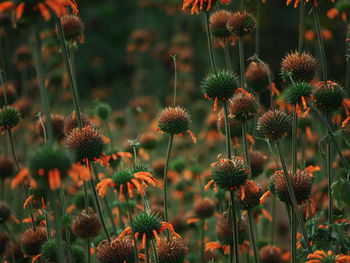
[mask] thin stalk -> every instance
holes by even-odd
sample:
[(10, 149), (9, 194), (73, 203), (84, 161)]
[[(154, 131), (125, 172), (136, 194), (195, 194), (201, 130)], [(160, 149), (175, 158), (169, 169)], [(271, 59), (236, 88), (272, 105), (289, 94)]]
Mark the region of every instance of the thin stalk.
[(259, 262), (259, 251), (257, 241), (257, 233), (255, 227), (255, 223), (253, 215), (251, 210), (249, 208), (248, 213), (248, 220), (249, 230), (251, 238), (254, 255), (254, 262), (257, 263)]
[(46, 123), (48, 143), (51, 144), (53, 141), (53, 134), (51, 118), (49, 102), (49, 99), (46, 87), (45, 86), (45, 82), (44, 71), (42, 66), (40, 45), (38, 33), (34, 27), (31, 28), (30, 40), (32, 51), (33, 56), (38, 80), (38, 84), (40, 93), (41, 101), (43, 108), (44, 114), (46, 119)]
[(7, 92), (5, 84), (2, 73), (4, 72), (2, 71), (4, 70), (0, 69), (0, 83), (3, 89), (4, 105), (7, 106), (8, 104), (7, 96)]
[(98, 197), (95, 186), (94, 178), (92, 169), (91, 168), (91, 164), (89, 164), (88, 167), (90, 171), (91, 175), (90, 183), (94, 198), (95, 202), (97, 208), (100, 221), (105, 234), (107, 239), (108, 239), (109, 243), (111, 242), (111, 238), (108, 232), (106, 225), (104, 221), (102, 212)]
[(303, 49), (304, 39), (304, 29), (305, 11), (305, 5), (304, 0), (300, 0), (299, 7), (299, 31), (298, 48), (298, 52), (300, 56), (301, 54)]
[[(75, 260), (72, 255), (71, 242), (71, 236), (69, 230), (65, 229), (63, 229), (66, 240), (64, 241), (67, 243), (68, 247), (68, 256), (69, 262), (74, 263), (75, 263)], [(66, 212), (66, 204), (64, 195), (64, 191), (62, 187), (59, 190), (59, 200), (61, 204), (62, 212), (63, 216)]]
[(134, 243), (134, 250), (135, 258), (135, 262), (138, 262), (138, 254), (137, 241), (135, 235), (135, 229), (134, 227), (132, 215), (129, 203), (129, 197), (127, 193), (125, 195), (126, 206), (130, 223), (130, 224), (132, 231), (132, 235)]
[(201, 242), (200, 245), (201, 246), (200, 249), (201, 253), (200, 251), (200, 258), (201, 262), (205, 262), (205, 246), (204, 242), (205, 236), (205, 219), (202, 219), (201, 221), (201, 225), (200, 242)]
[(277, 197), (273, 196), (272, 203), (272, 221), (273, 219), (271, 226), (271, 233), (270, 231), (271, 235), (270, 238), (271, 245), (274, 245), (275, 241), (275, 237), (276, 223), (276, 198)]
[[(163, 179), (164, 183), (164, 211), (165, 221), (168, 222), (168, 182), (168, 168), (170, 157), (173, 140), (173, 135), (170, 135), (169, 138), (165, 164), (164, 171)], [(169, 234), (167, 230), (167, 235), (169, 240)]]
[(280, 143), (278, 140), (276, 143), (277, 149), (280, 159), (286, 183), (291, 201), (292, 205), (299, 227), (300, 228), (306, 244), (309, 253), (312, 253), (312, 249), (307, 234), (301, 214), (299, 213), (298, 206), (295, 195), (294, 191), (289, 175), (285, 161), (281, 150)]
[(108, 121), (106, 121), (108, 120), (104, 121), (106, 128), (110, 141), (110, 145), (111, 149), (114, 149), (114, 141), (112, 132)]
[(89, 204), (87, 190), (87, 185), (86, 180), (83, 180), (83, 185), (84, 195), (84, 199), (85, 213), (88, 214), (89, 212)]
[(242, 123), (242, 138), (243, 142), (244, 150), (245, 159), (248, 165), (249, 173), (249, 179), (251, 179), (251, 167), (250, 156), (248, 147), (247, 134), (246, 121), (243, 120)]
[(3, 178), (1, 178), (0, 181), (0, 192), (1, 190), (0, 195), (0, 200), (4, 201), (5, 197), (4, 199), (5, 195), (5, 183)]
[(212, 68), (215, 74), (217, 73), (217, 69), (213, 52), (213, 47), (211, 33), (209, 26), (209, 12), (206, 12), (206, 20), (205, 18), (206, 29), (208, 45), (210, 58)]
[(347, 24), (346, 41), (346, 61), (346, 71), (345, 84), (345, 88), (347, 92), (347, 95), (350, 96), (350, 47), (349, 43), (350, 39), (350, 24), (348, 19), (346, 26)]
[(91, 263), (91, 259), (90, 246), (90, 241), (88, 240), (86, 240), (86, 247), (87, 261), (89, 263)]
[[(296, 109), (296, 105), (294, 105), (293, 108), (292, 132), (292, 173), (295, 174), (297, 169), (297, 122), (298, 118)], [(291, 246), (292, 258), (292, 262), (295, 263), (297, 259), (297, 249), (296, 244), (297, 240), (296, 236), (297, 232), (297, 225), (295, 211), (294, 213), (293, 208), (291, 208), (291, 221), (290, 219), (291, 227)]]
[(325, 52), (323, 38), (322, 38), (320, 22), (319, 17), (319, 7), (317, 6), (313, 6), (312, 9), (313, 16), (314, 20), (316, 33), (317, 37), (318, 44), (321, 58), (320, 57), (321, 62), (322, 74), (322, 79), (325, 83), (327, 80), (327, 70)]
[(42, 119), (40, 111), (37, 116), (38, 116), (39, 122), (42, 128), (43, 132), (44, 139), (45, 145), (47, 142), (47, 136), (45, 126)]
[(226, 65), (229, 71), (232, 71), (232, 67), (230, 58), (229, 47), (228, 41), (227, 41), (224, 46), (224, 50), (225, 60)]
[(159, 263), (159, 260), (156, 246), (155, 242), (153, 239), (150, 241), (153, 252), (153, 256), (154, 256), (155, 263)]
[(145, 253), (146, 259), (146, 263), (150, 263), (149, 254), (149, 242), (147, 239), (146, 244)]
[(58, 208), (57, 201), (56, 203), (57, 199), (56, 192), (50, 191), (49, 190), (49, 194), (50, 204), (54, 213), (54, 221), (55, 229), (56, 233), (55, 236), (57, 247), (57, 256), (58, 262), (64, 262), (64, 251), (62, 239), (62, 231), (61, 216), (62, 216)]
[(173, 105), (175, 108), (176, 104), (177, 86), (177, 70), (176, 55), (172, 55), (174, 66), (174, 88), (173, 101)]
[(291, 245), (292, 259), (292, 263), (296, 263), (297, 261), (297, 249), (296, 245), (297, 241), (296, 234), (297, 230), (297, 226), (296, 217), (292, 207), (290, 207), (291, 213), (291, 222), (290, 220), (291, 226)]
[(243, 38), (241, 37), (240, 36), (238, 40), (239, 52), (240, 70), (240, 87), (243, 88), (244, 88), (245, 84), (245, 74), (244, 57), (244, 47)]
[(255, 53), (258, 57), (260, 53), (260, 27), (261, 9), (261, 0), (257, 0), (256, 11), (256, 17), (258, 22), (256, 26), (255, 33)]
[(228, 106), (226, 101), (225, 100), (223, 104), (224, 108), (225, 126), (226, 141), (226, 145), (227, 157), (228, 159), (232, 159), (231, 148), (231, 139), (230, 137), (231, 133), (230, 126), (229, 113)]
[[(326, 170), (328, 181), (328, 203), (329, 201), (328, 210), (328, 218), (329, 224), (332, 224), (333, 214), (333, 198), (331, 186), (332, 184), (331, 165), (331, 143), (327, 143), (326, 154)], [(331, 125), (329, 112), (326, 115), (326, 119), (329, 125)]]
[(233, 241), (232, 239), (233, 245), (233, 256), (231, 256), (232, 262), (239, 263), (240, 263), (239, 259), (239, 255), (238, 236), (238, 230), (237, 217), (235, 203), (234, 191), (232, 189), (230, 192), (230, 201), (231, 203), (230, 208), (231, 220), (233, 227), (233, 237), (232, 235)]

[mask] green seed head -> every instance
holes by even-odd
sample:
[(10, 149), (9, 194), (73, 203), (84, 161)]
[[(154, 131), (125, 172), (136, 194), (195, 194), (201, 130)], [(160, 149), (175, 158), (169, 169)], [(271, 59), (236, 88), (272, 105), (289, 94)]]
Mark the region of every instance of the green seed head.
[(294, 82), (285, 90), (284, 95), (284, 97), (287, 102), (293, 105), (299, 104), (300, 106), (302, 102), (302, 97), (304, 97), (304, 99), (308, 99), (306, 98), (309, 97), (312, 91), (312, 87), (309, 83), (303, 82)]
[(19, 111), (15, 108), (11, 106), (4, 106), (0, 111), (0, 129), (1, 131), (5, 131), (13, 129), (18, 125), (21, 119), (21, 115)]
[(266, 112), (258, 119), (257, 128), (263, 135), (269, 139), (274, 140), (278, 140), (285, 136), (287, 132), (291, 129), (292, 125), (292, 121), (290, 116), (284, 112), (283, 112), (279, 110), (273, 110), (275, 111), (269, 110), (271, 111)]
[(345, 99), (345, 94), (344, 90), (338, 83), (329, 81), (326, 83), (322, 82), (318, 83), (316, 87), (313, 91), (312, 94), (315, 100), (315, 106), (324, 112), (332, 112), (339, 109), (341, 107), (344, 97)]
[(106, 120), (108, 119), (110, 115), (112, 110), (110, 106), (106, 103), (99, 103), (95, 106), (94, 110), (95, 114), (102, 120)]
[(115, 188), (118, 189), (119, 189), (120, 185), (124, 185), (129, 182), (134, 178), (134, 174), (131, 170), (127, 169), (123, 169), (125, 170), (119, 170), (114, 173), (113, 172), (112, 179), (115, 184), (116, 184)]
[[(58, 263), (58, 247), (56, 241), (57, 240), (50, 240), (46, 242), (41, 246), (41, 253), (46, 262), (51, 263)], [(67, 246), (65, 243), (62, 243), (62, 246), (65, 251)]]
[(145, 234), (146, 234), (147, 239), (150, 239), (154, 237), (153, 233), (153, 229), (154, 230), (158, 232), (162, 225), (162, 222), (160, 216), (156, 214), (152, 213), (148, 214), (149, 213), (142, 212), (137, 215), (134, 219), (133, 223), (134, 223), (135, 232), (137, 233), (138, 232), (139, 233), (139, 237), (142, 238), (144, 233)]

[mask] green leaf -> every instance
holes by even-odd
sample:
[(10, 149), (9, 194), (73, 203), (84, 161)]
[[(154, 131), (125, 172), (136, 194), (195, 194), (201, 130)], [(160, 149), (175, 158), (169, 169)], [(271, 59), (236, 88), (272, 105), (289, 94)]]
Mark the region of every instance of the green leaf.
[(348, 205), (350, 205), (350, 182), (344, 180), (344, 181), (340, 188), (340, 192), (342, 201), (346, 203)]
[(328, 137), (330, 137), (327, 133), (327, 135), (320, 139), (318, 143), (318, 151), (320, 152), (323, 159), (326, 159), (326, 152), (323, 150), (328, 143), (330, 142), (330, 138)]

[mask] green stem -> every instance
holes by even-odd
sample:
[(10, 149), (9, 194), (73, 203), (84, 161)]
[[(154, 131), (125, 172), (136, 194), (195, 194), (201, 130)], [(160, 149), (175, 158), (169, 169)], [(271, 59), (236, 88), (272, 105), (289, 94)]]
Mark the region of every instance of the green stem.
[(224, 50), (225, 60), (226, 65), (229, 71), (232, 71), (232, 67), (230, 58), (229, 47), (228, 41), (227, 41), (224, 46)]
[(201, 222), (201, 228), (200, 241), (201, 243), (200, 252), (201, 250), (200, 254), (200, 258), (201, 262), (205, 262), (205, 246), (204, 242), (205, 236), (205, 219), (202, 219)]
[(301, 54), (303, 49), (304, 39), (304, 29), (305, 11), (305, 5), (304, 0), (300, 0), (299, 7), (299, 33), (298, 48), (298, 52), (300, 56)]
[(299, 227), (300, 228), (306, 244), (309, 253), (312, 253), (312, 249), (307, 234), (301, 214), (299, 212), (294, 190), (291, 181), (287, 168), (281, 149), (279, 140), (276, 143), (277, 149), (280, 159), (281, 164), (282, 166), (283, 172), (288, 190), (292, 205)]
[(350, 26), (349, 19), (346, 25), (347, 25), (346, 42), (345, 40), (346, 46), (346, 73), (345, 84), (345, 88), (347, 92), (348, 96), (350, 96), (350, 47), (349, 43), (350, 35)]
[[(293, 108), (292, 132), (292, 173), (295, 174), (297, 169), (297, 122), (298, 118), (296, 110), (296, 105), (294, 105)], [(296, 237), (297, 231), (296, 216), (293, 210), (293, 208), (291, 208), (291, 222), (290, 220), (291, 226), (291, 246), (292, 258), (292, 262), (295, 263), (297, 259), (297, 253), (296, 244), (297, 240)]]
[(102, 212), (98, 197), (95, 186), (94, 178), (92, 169), (91, 168), (91, 164), (89, 164), (88, 167), (89, 171), (90, 169), (91, 176), (90, 183), (94, 198), (95, 202), (97, 208), (100, 221), (106, 237), (108, 239), (109, 243), (111, 242), (111, 238), (108, 232), (106, 225), (104, 221)]
[(130, 224), (132, 231), (132, 235), (134, 243), (134, 250), (135, 258), (135, 262), (138, 262), (138, 254), (137, 241), (135, 235), (135, 230), (132, 215), (129, 203), (129, 197), (127, 193), (125, 194), (126, 206), (127, 210), (130, 223)]
[(153, 239), (150, 241), (153, 252), (154, 259), (155, 263), (159, 263), (159, 261), (156, 245), (154, 239)]
[(296, 237), (297, 231), (297, 226), (296, 217), (292, 207), (290, 207), (291, 211), (291, 245), (292, 259), (292, 263), (296, 263), (297, 261), (297, 249), (296, 245), (297, 241)]
[[(168, 182), (168, 168), (170, 157), (173, 140), (173, 135), (170, 135), (168, 143), (168, 146), (167, 151), (165, 164), (164, 171), (163, 182), (164, 180), (164, 211), (165, 221), (168, 222)], [(166, 232), (168, 233), (167, 235), (170, 233)]]
[(248, 147), (247, 134), (246, 122), (244, 119), (242, 122), (242, 138), (243, 142), (244, 150), (245, 159), (248, 165), (249, 173), (249, 178), (250, 180), (252, 176), (251, 171), (251, 167), (250, 156)]
[(88, 214), (89, 212), (89, 204), (87, 190), (87, 184), (85, 180), (83, 180), (84, 197), (84, 199), (85, 213)]
[(324, 44), (322, 36), (320, 23), (319, 16), (319, 7), (317, 6), (313, 6), (312, 9), (313, 16), (314, 20), (316, 33), (317, 37), (320, 54), (321, 58), (322, 75), (322, 79), (326, 84), (327, 78), (327, 73), (326, 60), (325, 53)]
[(257, 235), (255, 227), (255, 223), (253, 215), (251, 210), (249, 208), (248, 213), (248, 222), (250, 235), (253, 249), (254, 255), (255, 263), (259, 263), (259, 251), (257, 241)]
[(257, 23), (255, 31), (255, 53), (258, 57), (260, 53), (260, 27), (261, 9), (261, 0), (257, 0), (256, 11), (256, 15), (258, 23)]
[(146, 259), (146, 263), (150, 263), (149, 254), (149, 242), (150, 241), (146, 240), (146, 246), (145, 251)]
[(57, 196), (57, 192), (49, 191), (49, 194), (50, 204), (54, 213), (54, 224), (56, 233), (55, 236), (57, 248), (57, 256), (58, 262), (64, 262), (64, 255), (65, 255), (63, 246), (62, 237), (62, 229), (61, 218), (62, 216), (58, 208), (57, 201), (58, 200)]
[(207, 38), (208, 45), (210, 58), (212, 68), (215, 74), (217, 73), (217, 69), (213, 52), (213, 47), (211, 33), (209, 26), (209, 12), (206, 12), (206, 17), (205, 22), (206, 26)]
[(241, 37), (239, 37), (238, 44), (239, 48), (239, 52), (240, 70), (240, 84), (241, 88), (244, 88), (245, 84), (245, 74), (244, 57), (244, 47), (243, 38)]
[(43, 107), (44, 114), (46, 119), (46, 126), (47, 130), (48, 142), (50, 145), (53, 141), (53, 134), (51, 118), (49, 102), (47, 90), (45, 86), (45, 82), (44, 71), (42, 65), (41, 56), (41, 52), (39, 38), (38, 34), (34, 25), (31, 29), (30, 40), (32, 51), (33, 56), (38, 80), (38, 84), (41, 98), (41, 102)]
[(174, 68), (174, 88), (173, 101), (173, 105), (175, 108), (176, 104), (176, 97), (177, 93), (176, 95), (177, 89), (177, 70), (176, 55), (173, 55), (172, 58), (173, 58)]
[(275, 237), (276, 223), (276, 198), (277, 197), (273, 196), (272, 205), (272, 221), (273, 219), (271, 226), (271, 233), (270, 231), (271, 235), (270, 237), (271, 243), (271, 245), (274, 245), (275, 241)]
[(6, 106), (8, 105), (6, 85), (3, 78), (3, 71), (4, 70), (0, 69), (0, 83), (3, 89), (4, 105)]
[(231, 216), (231, 220), (233, 228), (233, 237), (232, 235), (233, 241), (232, 239), (233, 245), (233, 251), (231, 249), (231, 252), (233, 252), (233, 255), (231, 258), (235, 263), (239, 263), (239, 255), (238, 236), (238, 227), (236, 210), (235, 203), (234, 191), (232, 189), (230, 192), (230, 200), (231, 204), (230, 207), (231, 211), (230, 212)]
[(90, 241), (88, 240), (86, 240), (86, 247), (87, 259), (87, 263), (91, 263), (91, 259), (90, 246)]
[[(326, 154), (326, 169), (328, 181), (328, 199), (329, 203), (328, 210), (328, 218), (329, 224), (332, 224), (333, 214), (333, 198), (331, 186), (332, 186), (331, 164), (331, 143), (327, 143)], [(327, 112), (326, 119), (329, 125), (331, 125), (329, 112), (328, 114)]]
[(225, 125), (226, 143), (227, 158), (230, 159), (232, 159), (231, 146), (231, 140), (230, 135), (231, 137), (230, 122), (229, 115), (228, 104), (227, 106), (228, 102), (226, 101), (223, 102), (224, 109)]
[(108, 121), (106, 120), (105, 122), (104, 120), (106, 128), (108, 135), (110, 139), (110, 145), (111, 149), (114, 149), (114, 141), (112, 132)]

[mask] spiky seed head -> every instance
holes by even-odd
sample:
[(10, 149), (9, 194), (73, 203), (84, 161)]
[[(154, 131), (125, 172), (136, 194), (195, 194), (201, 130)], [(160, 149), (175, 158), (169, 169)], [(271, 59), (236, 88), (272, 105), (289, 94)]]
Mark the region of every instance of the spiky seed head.
[(80, 17), (75, 15), (69, 14), (70, 15), (65, 15), (61, 17), (60, 18), (64, 35), (66, 40), (70, 41), (74, 41), (78, 40), (82, 38), (84, 33), (84, 25)]
[(112, 110), (109, 104), (100, 102), (99, 104), (98, 102), (94, 109), (95, 114), (102, 120), (107, 120), (111, 114)]
[(262, 195), (263, 194), (261, 188), (258, 184), (251, 180), (247, 180), (243, 187), (244, 187), (245, 191), (245, 198), (242, 200), (240, 200), (240, 205), (241, 209), (247, 210), (255, 207), (260, 205), (260, 198)]
[(197, 201), (194, 206), (194, 212), (197, 217), (203, 219), (209, 218), (214, 214), (215, 210), (215, 205), (214, 201), (208, 198), (204, 198), (204, 199)]
[[(299, 55), (298, 52), (293, 52), (286, 55), (283, 59), (281, 63), (281, 71), (282, 77), (291, 73), (291, 76), (294, 81), (303, 82), (310, 82), (314, 78), (316, 71), (316, 60), (313, 56), (308, 53), (304, 52)], [(287, 77), (286, 81), (290, 81)]]
[(165, 109), (161, 112), (161, 113), (158, 120), (158, 126), (159, 128), (162, 132), (174, 135), (177, 134), (183, 134), (187, 132), (190, 128), (191, 124), (191, 120), (190, 116), (185, 109), (184, 109), (180, 107), (169, 107)]
[[(49, 240), (42, 244), (41, 248), (41, 252), (42, 256), (45, 260), (45, 262), (50, 263), (58, 263), (58, 247), (56, 241), (57, 240), (51, 239), (53, 240)], [(62, 242), (62, 246), (64, 250), (66, 250), (66, 246), (68, 245)]]
[(210, 99), (214, 100), (217, 98), (218, 101), (226, 101), (232, 97), (235, 91), (238, 87), (238, 80), (237, 76), (233, 73), (228, 71), (220, 71), (217, 73), (211, 73), (207, 75), (204, 79), (201, 84), (202, 91), (204, 95)]
[(44, 227), (37, 227), (35, 231), (31, 228), (30, 228), (23, 232), (21, 236), (21, 240), (22, 246), (24, 253), (30, 256), (34, 256), (38, 254), (40, 254), (41, 247), (43, 243), (47, 241), (47, 235), (46, 228)]
[[(73, 202), (77, 209), (81, 210), (85, 209), (85, 195), (83, 191), (80, 191), (74, 195)], [(91, 192), (87, 192), (88, 206), (91, 207), (93, 206), (93, 197)]]
[(289, 85), (289, 86), (285, 91), (283, 95), (286, 101), (291, 104), (294, 105), (298, 104), (301, 105), (302, 103), (302, 97), (304, 97), (304, 99), (307, 99), (310, 95), (312, 91), (313, 88), (312, 87), (309, 83), (305, 82), (294, 82)]
[(229, 31), (234, 35), (240, 37), (242, 37), (252, 32), (256, 29), (257, 21), (255, 17), (251, 14), (246, 11), (238, 11), (234, 13), (233, 13), (229, 18), (226, 26), (228, 31)]
[[(67, 137), (75, 128), (79, 127), (77, 117), (77, 115), (74, 110), (70, 115), (68, 115), (64, 121), (64, 132)], [(80, 114), (83, 126), (83, 127), (91, 125), (89, 118), (84, 114), (82, 113)]]
[[(233, 243), (233, 229), (232, 222), (229, 218), (227, 213), (225, 212), (218, 220), (216, 226), (216, 234), (221, 243), (225, 244), (226, 245), (232, 245)], [(247, 223), (245, 220), (241, 220), (238, 224), (239, 240), (239, 244), (241, 244), (248, 238), (247, 233), (248, 228), (247, 227)]]
[(173, 237), (169, 240), (162, 240), (157, 246), (157, 250), (159, 259), (159, 263), (183, 263), (185, 259), (186, 254), (188, 250), (181, 237)]
[(232, 12), (230, 12), (226, 10), (219, 10), (211, 14), (210, 19), (210, 28), (212, 33), (214, 37), (221, 38), (227, 38), (231, 36), (231, 32), (227, 29), (226, 25), (230, 16), (232, 15)]
[(158, 214), (141, 212), (136, 216), (135, 216), (133, 221), (134, 225), (135, 233), (139, 232), (139, 237), (142, 238), (144, 233), (145, 234), (146, 234), (147, 239), (150, 239), (154, 237), (152, 230), (158, 231), (162, 225), (160, 216)]
[[(307, 200), (311, 193), (312, 184), (313, 178), (304, 170), (297, 170), (296, 174), (289, 173), (290, 178), (297, 202), (299, 205), (303, 201)], [(271, 191), (284, 203), (291, 204), (291, 202), (286, 182), (284, 174), (285, 173), (280, 172), (273, 174), (272, 180), (270, 186)]]
[(158, 141), (156, 135), (153, 133), (152, 133), (148, 132), (150, 133), (145, 133), (140, 136), (140, 140), (139, 140), (141, 147), (147, 150), (153, 150), (157, 147), (158, 143)]
[(6, 202), (0, 201), (0, 224), (2, 224), (8, 221), (11, 215), (11, 211), (9, 207)]
[(0, 178), (7, 178), (11, 176), (15, 173), (15, 163), (8, 157), (1, 155), (0, 158)]
[(69, 149), (74, 155), (76, 161), (82, 161), (85, 159), (89, 160), (89, 161), (100, 158), (103, 154), (106, 145), (105, 144), (100, 133), (94, 128), (90, 126), (86, 126), (81, 131), (79, 128), (75, 128), (66, 138), (66, 143)]
[(63, 228), (70, 229), (72, 225), (73, 218), (71, 214), (66, 213), (62, 215), (61, 219), (61, 223)]
[(229, 159), (220, 159), (216, 162), (211, 165), (212, 178), (218, 187), (228, 191), (236, 188), (244, 184), (248, 176), (247, 164), (241, 157), (233, 156), (231, 160)]
[[(241, 123), (232, 117), (229, 117), (230, 130), (231, 136), (229, 137), (233, 138), (236, 137), (240, 137), (242, 132)], [(225, 121), (225, 117), (223, 112), (222, 112), (218, 115), (217, 124), (217, 128), (222, 134), (226, 135)]]
[(258, 111), (259, 105), (254, 95), (242, 93), (241, 92), (237, 94), (231, 99), (230, 106), (230, 112), (234, 118), (240, 121), (243, 121), (248, 120), (252, 118), (257, 115)]
[(5, 249), (9, 243), (10, 241), (10, 237), (8, 233), (4, 231), (1, 231), (0, 234), (0, 256), (4, 255)]
[(21, 245), (20, 243), (14, 243), (8, 242), (7, 246), (5, 247), (4, 258), (8, 262), (28, 263), (29, 262), (28, 257), (25, 256), (22, 250)]
[[(266, 70), (262, 63), (253, 61), (251, 62), (250, 62), (245, 73), (245, 77), (249, 88), (259, 93), (261, 93), (267, 90), (266, 88), (269, 84), (268, 77)], [(268, 64), (265, 66), (269, 68)]]
[[(59, 140), (63, 139), (65, 135), (64, 130), (64, 118), (62, 115), (58, 114), (51, 114), (51, 119), (53, 136), (58, 140)], [(42, 138), (44, 138), (44, 134), (43, 127), (40, 121), (38, 119), (36, 126), (37, 131), (38, 135)], [(47, 127), (46, 123), (46, 119), (44, 115), (42, 118), (42, 121), (44, 125), (44, 127)]]
[(282, 260), (282, 252), (280, 248), (276, 246), (272, 245), (266, 245), (261, 248), (259, 253), (262, 263), (280, 263)]
[(321, 82), (317, 84), (315, 89), (313, 90), (312, 95), (314, 97), (315, 101), (315, 106), (324, 112), (332, 112), (339, 109), (341, 107), (344, 97), (345, 99), (345, 94), (344, 90), (338, 83), (329, 81), (327, 83)]
[(73, 233), (79, 237), (87, 240), (97, 236), (100, 233), (101, 229), (101, 224), (99, 218), (97, 214), (89, 214), (83, 213), (76, 216), (73, 221), (72, 228)]
[(131, 181), (134, 177), (134, 173), (129, 169), (122, 169), (124, 170), (119, 170), (113, 173), (112, 175), (112, 179), (115, 184), (116, 184), (115, 188), (118, 189), (120, 185), (125, 185), (126, 183)]
[(86, 259), (85, 252), (80, 246), (75, 245), (74, 244), (71, 248), (73, 259), (74, 257), (74, 262), (77, 263), (86, 263)]
[(286, 113), (279, 110), (270, 110), (266, 112), (258, 119), (257, 128), (265, 137), (271, 140), (278, 140), (284, 137), (291, 128), (292, 126), (292, 120), (290, 116)]
[(30, 157), (29, 162), (29, 168), (31, 175), (35, 177), (35, 179), (48, 185), (49, 173), (51, 171), (58, 170), (61, 177), (66, 176), (71, 166), (71, 160), (68, 154), (63, 150), (59, 148), (55, 145), (44, 145), (39, 147), (35, 153)]
[(250, 151), (250, 155), (251, 171), (252, 177), (254, 178), (258, 176), (263, 172), (265, 163), (266, 163), (267, 157), (266, 155), (259, 151)]
[(15, 108), (11, 106), (4, 106), (0, 111), (0, 131), (7, 131), (16, 128), (19, 123), (21, 119), (21, 115), (19, 111)]
[(100, 263), (135, 263), (134, 251), (134, 247), (133, 242), (131, 238), (127, 236), (122, 238), (114, 238), (110, 244), (107, 240), (102, 241), (97, 247), (96, 252), (96, 257)]

